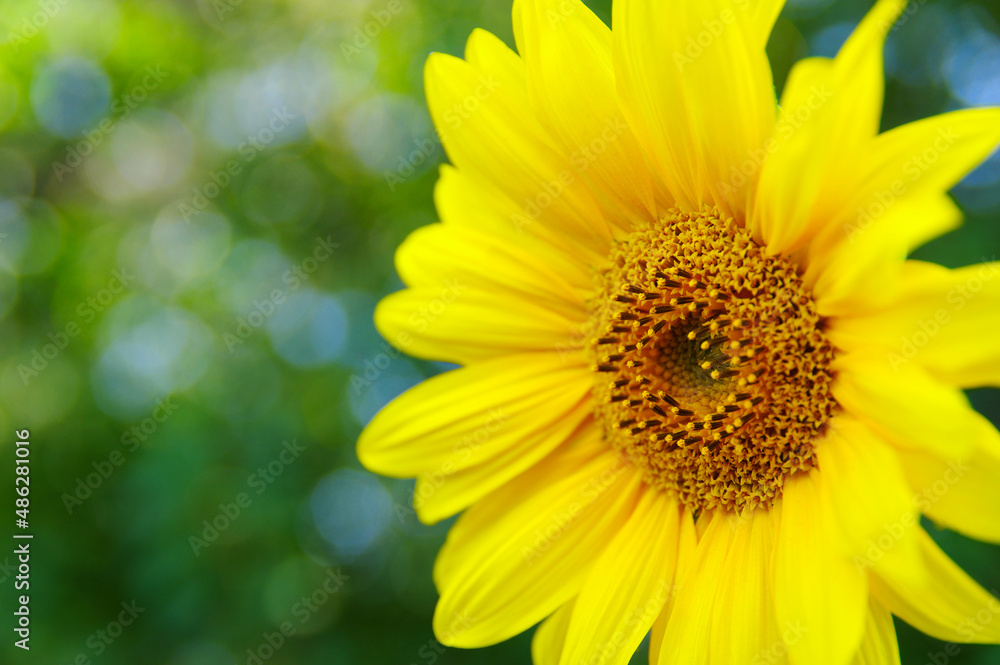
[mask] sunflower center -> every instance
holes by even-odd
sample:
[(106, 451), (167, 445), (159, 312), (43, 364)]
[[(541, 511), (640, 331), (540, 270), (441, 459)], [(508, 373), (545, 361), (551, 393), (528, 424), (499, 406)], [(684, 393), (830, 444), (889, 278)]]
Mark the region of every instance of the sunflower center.
[(597, 413), (609, 441), (645, 470), (647, 482), (675, 495), (694, 512), (719, 508), (741, 512), (746, 508), (767, 507), (780, 496), (785, 476), (814, 467), (814, 441), (821, 435), (836, 405), (831, 393), (833, 349), (823, 332), (822, 320), (794, 266), (781, 256), (768, 256), (743, 228), (711, 211), (686, 213), (675, 210), (616, 244), (609, 267), (601, 273), (600, 294), (591, 304), (594, 333), (589, 346), (596, 372)]

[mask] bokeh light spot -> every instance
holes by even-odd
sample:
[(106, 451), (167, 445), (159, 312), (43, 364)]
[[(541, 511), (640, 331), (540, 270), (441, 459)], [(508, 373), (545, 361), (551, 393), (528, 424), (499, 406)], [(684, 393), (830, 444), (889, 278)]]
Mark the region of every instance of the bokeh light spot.
[(336, 297), (320, 293), (311, 289), (302, 289), (289, 294), (284, 302), (275, 305), (274, 313), (267, 319), (266, 328), (276, 352), (288, 362), (301, 367), (317, 366), (332, 362), (341, 356), (345, 344), (347, 325), (347, 315), (342, 305)]
[(32, 107), (38, 120), (49, 132), (64, 138), (70, 138), (87, 129), (91, 129), (107, 110), (110, 98), (110, 82), (103, 69), (89, 60), (71, 56), (54, 61), (42, 67), (33, 81), (30, 94)]
[(390, 495), (375, 476), (367, 472), (350, 469), (341, 469), (330, 474), (319, 482), (313, 492), (310, 501), (313, 520), (319, 533), (330, 545), (339, 559), (346, 563), (352, 561), (375, 545), (388, 529), (392, 518), (392, 504)]

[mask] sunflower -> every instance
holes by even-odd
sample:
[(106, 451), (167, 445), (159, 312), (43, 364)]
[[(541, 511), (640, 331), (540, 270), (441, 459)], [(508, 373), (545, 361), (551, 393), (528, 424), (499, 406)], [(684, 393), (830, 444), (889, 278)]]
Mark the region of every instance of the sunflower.
[(513, 8), (517, 54), (488, 32), (473, 32), (463, 59), (433, 53), (425, 69), (430, 111), (453, 166), (444, 166), (434, 195), (442, 222), (416, 230), (399, 248), (395, 265), (408, 288), (384, 298), (375, 312), (380, 333), (410, 355), (462, 365), (409, 390), (382, 410), (362, 432), (357, 451), (365, 467), (393, 477), (417, 477), (413, 504), (421, 520), (431, 524), (461, 512), (435, 563), (435, 635), (447, 646), (478, 647), (497, 643), (538, 624), (531, 648), (537, 664), (626, 663), (648, 633), (651, 664), (899, 663), (892, 614), (942, 641), (1000, 642), (1000, 604), (945, 555), (922, 527), (921, 517), (974, 538), (1000, 543), (1000, 433), (970, 406), (961, 389), (1000, 384), (1000, 264), (985, 263), (955, 270), (905, 258), (915, 247), (958, 226), (962, 215), (946, 193), (1000, 142), (1000, 110), (958, 110), (879, 134), (883, 93), (882, 48), (904, 1), (880, 0), (833, 59), (811, 57), (795, 64), (777, 104), (765, 47), (782, 0), (618, 0), (613, 6), (613, 32), (578, 0), (521, 0)]

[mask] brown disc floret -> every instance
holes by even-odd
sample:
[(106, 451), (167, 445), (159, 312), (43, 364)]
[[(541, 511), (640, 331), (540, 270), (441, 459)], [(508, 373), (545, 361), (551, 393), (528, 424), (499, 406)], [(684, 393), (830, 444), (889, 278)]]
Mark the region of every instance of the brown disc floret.
[(784, 257), (767, 255), (745, 229), (711, 211), (688, 213), (674, 211), (616, 244), (609, 267), (601, 273), (600, 294), (592, 303), (593, 336), (589, 347), (596, 376), (597, 412), (609, 441), (645, 470), (647, 482), (674, 494), (694, 512), (718, 508), (742, 512), (747, 507), (768, 506), (780, 495), (785, 476), (814, 467), (814, 444), (837, 406), (831, 394), (833, 348), (822, 331), (822, 320), (794, 265)]

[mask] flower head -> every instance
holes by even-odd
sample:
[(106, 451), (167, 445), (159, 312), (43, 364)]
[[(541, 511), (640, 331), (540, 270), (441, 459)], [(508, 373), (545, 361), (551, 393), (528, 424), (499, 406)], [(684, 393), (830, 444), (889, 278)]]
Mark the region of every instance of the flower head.
[(408, 288), (381, 301), (375, 319), (384, 336), (410, 354), (464, 365), (410, 390), (379, 413), (362, 434), (358, 450), (363, 464), (386, 475), (417, 478), (414, 502), (421, 519), (432, 523), (462, 511), (434, 567), (440, 598), (433, 627), (444, 644), (471, 648), (501, 641), (542, 621), (532, 643), (536, 663), (626, 663), (649, 631), (651, 663), (898, 663), (891, 613), (941, 640), (1000, 642), (1000, 621), (980, 621), (1000, 605), (945, 556), (919, 524), (920, 514), (970, 536), (1000, 543), (1000, 433), (968, 405), (961, 388), (1000, 384), (1000, 282), (996, 263), (953, 270), (905, 259), (910, 250), (958, 225), (961, 214), (945, 193), (1000, 142), (1000, 110), (957, 111), (880, 133), (883, 39), (904, 6), (901, 0), (880, 0), (834, 59), (810, 58), (794, 66), (778, 105), (764, 48), (781, 0), (615, 1), (612, 32), (578, 0), (520, 0), (513, 6), (517, 54), (485, 31), (472, 34), (463, 60), (435, 53), (425, 70), (429, 107), (453, 166), (444, 168), (435, 194), (442, 223), (415, 231), (397, 253), (397, 267)]

